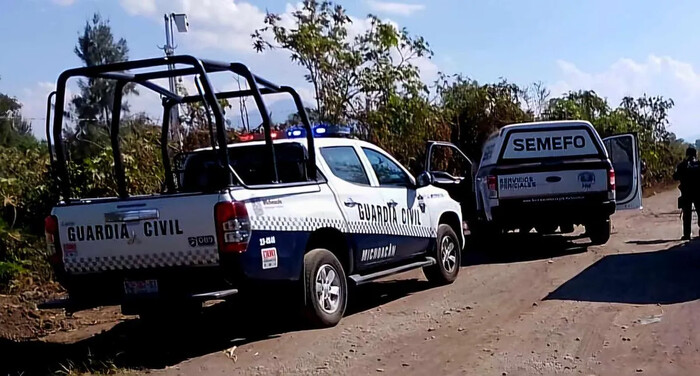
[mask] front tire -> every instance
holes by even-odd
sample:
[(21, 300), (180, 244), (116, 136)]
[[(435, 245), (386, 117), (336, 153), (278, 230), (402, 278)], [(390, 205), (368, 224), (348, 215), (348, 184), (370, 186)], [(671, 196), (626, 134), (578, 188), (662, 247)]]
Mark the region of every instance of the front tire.
[(334, 254), (325, 249), (316, 249), (311, 251), (304, 256), (304, 284), (306, 297), (303, 312), (310, 324), (315, 327), (328, 327), (335, 326), (342, 318), (346, 309), (348, 292), (346, 275), (340, 262)]
[(461, 249), (459, 239), (452, 228), (449, 225), (443, 224), (438, 227), (436, 250), (435, 255), (437, 263), (423, 268), (424, 275), (429, 282), (436, 285), (440, 285), (451, 284), (457, 278), (461, 264)]
[(586, 232), (589, 237), (591, 241), (594, 245), (602, 245), (608, 242), (610, 238), (611, 234), (611, 223), (609, 218), (586, 225)]

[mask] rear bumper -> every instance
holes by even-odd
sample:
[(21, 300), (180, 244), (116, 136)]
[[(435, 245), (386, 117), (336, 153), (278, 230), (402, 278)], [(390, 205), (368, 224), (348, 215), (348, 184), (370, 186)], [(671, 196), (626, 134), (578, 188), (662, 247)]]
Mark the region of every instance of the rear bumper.
[(584, 224), (589, 222), (607, 218), (615, 212), (615, 201), (608, 199), (607, 192), (583, 196), (557, 196), (538, 198), (501, 199), (499, 205), (492, 208), (492, 216), (494, 221), (503, 226), (519, 227), (541, 225)]
[[(238, 255), (228, 255), (227, 259), (222, 259), (220, 265), (214, 266), (195, 266), (121, 270), (116, 270), (79, 274), (72, 274), (56, 271), (58, 281), (68, 290), (72, 304), (81, 307), (122, 304), (143, 301), (152, 301), (211, 300), (223, 295), (227, 292), (232, 295), (231, 291), (239, 289), (247, 284), (242, 274)], [(152, 294), (129, 295), (125, 293), (125, 281), (157, 280), (158, 293)]]
[[(72, 303), (81, 306), (90, 306), (120, 304), (136, 300), (184, 300), (196, 298), (198, 295), (239, 288), (240, 283), (226, 276), (220, 267), (190, 267), (186, 268), (154, 269), (121, 271), (114, 271), (98, 273), (63, 275), (59, 282), (68, 290)], [(125, 294), (125, 281), (145, 281), (147, 280), (156, 280), (158, 289), (155, 294), (129, 295)]]

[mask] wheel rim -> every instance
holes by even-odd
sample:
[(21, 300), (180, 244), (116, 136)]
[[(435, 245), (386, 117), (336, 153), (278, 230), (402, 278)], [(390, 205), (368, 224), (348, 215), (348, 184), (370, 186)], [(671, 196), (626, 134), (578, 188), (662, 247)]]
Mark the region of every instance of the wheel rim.
[(453, 272), (457, 266), (457, 249), (456, 244), (452, 238), (446, 235), (441, 241), (440, 249), (441, 251), (441, 260), (443, 268), (449, 273)]
[(324, 264), (317, 271), (315, 282), (315, 288), (317, 300), (321, 309), (328, 314), (334, 314), (338, 309), (341, 296), (341, 282), (338, 273), (334, 267), (328, 264)]

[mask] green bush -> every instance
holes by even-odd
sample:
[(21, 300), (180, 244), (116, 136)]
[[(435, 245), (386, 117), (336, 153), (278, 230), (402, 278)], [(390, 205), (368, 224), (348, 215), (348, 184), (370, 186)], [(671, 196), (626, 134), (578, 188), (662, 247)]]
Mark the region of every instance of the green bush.
[(44, 217), (55, 202), (47, 172), (48, 153), (42, 152), (39, 143), (26, 149), (7, 147), (0, 147), (0, 198), (2, 205), (0, 220), (0, 290), (7, 290), (10, 286), (10, 282), (21, 274), (28, 273), (41, 279), (50, 278), (49, 268), (44, 257), (44, 247), (41, 238)]
[[(0, 290), (6, 291), (12, 287), (12, 281), (23, 275), (29, 276), (36, 280), (47, 280), (51, 278), (51, 267), (47, 264), (43, 236), (43, 220), (49, 213), (58, 200), (57, 190), (49, 173), (49, 156), (46, 144), (35, 142), (21, 147), (0, 146), (0, 199), (2, 203), (0, 210)], [(127, 121), (123, 127), (121, 145), (129, 193), (133, 195), (160, 192), (164, 177), (159, 143), (160, 129), (142, 121)], [(111, 147), (92, 141), (93, 152), (81, 154), (85, 156), (82, 160), (70, 160), (68, 166), (73, 197), (86, 197), (115, 196), (117, 191), (116, 183), (113, 177), (113, 159)], [(74, 138), (68, 147), (73, 152), (85, 145)]]

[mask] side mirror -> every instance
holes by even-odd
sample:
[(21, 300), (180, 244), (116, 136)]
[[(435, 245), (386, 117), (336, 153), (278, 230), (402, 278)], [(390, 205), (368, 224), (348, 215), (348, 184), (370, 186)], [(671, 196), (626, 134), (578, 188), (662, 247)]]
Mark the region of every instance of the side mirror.
[(423, 172), (417, 176), (416, 180), (416, 184), (417, 188), (419, 188), (427, 186), (433, 184), (434, 180), (432, 174), (429, 172), (425, 171)]

